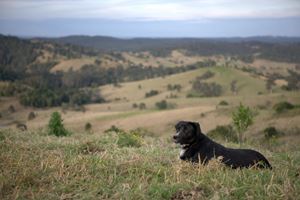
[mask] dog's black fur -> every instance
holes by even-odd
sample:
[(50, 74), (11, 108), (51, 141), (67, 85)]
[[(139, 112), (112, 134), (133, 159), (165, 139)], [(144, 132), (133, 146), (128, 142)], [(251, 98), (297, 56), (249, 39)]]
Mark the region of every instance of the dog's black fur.
[(205, 164), (213, 158), (217, 158), (221, 157), (221, 161), (228, 166), (232, 168), (252, 167), (253, 166), (260, 168), (268, 168), (272, 169), (271, 165), (265, 157), (260, 153), (256, 151), (248, 149), (235, 149), (227, 148), (213, 141), (201, 132), (199, 123), (183, 121), (181, 121), (176, 124), (175, 128), (177, 133), (173, 137), (175, 143), (181, 144), (182, 148), (180, 159)]

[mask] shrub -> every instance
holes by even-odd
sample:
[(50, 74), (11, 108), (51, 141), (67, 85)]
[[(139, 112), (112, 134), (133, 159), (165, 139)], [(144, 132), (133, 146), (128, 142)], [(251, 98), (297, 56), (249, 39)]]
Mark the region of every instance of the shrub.
[(218, 126), (214, 129), (208, 132), (207, 135), (212, 138), (218, 140), (224, 140), (228, 142), (238, 142), (238, 138), (236, 133), (231, 125), (225, 125), (223, 126)]
[(176, 106), (172, 104), (167, 102), (166, 100), (161, 100), (163, 101), (156, 102), (155, 105), (159, 110), (161, 110), (173, 108)]
[(240, 104), (240, 105), (235, 112), (232, 113), (232, 117), (233, 123), (235, 127), (238, 132), (239, 136), (239, 139), (240, 147), (243, 140), (243, 135), (242, 135), (253, 122), (254, 114), (252, 110), (248, 107), (246, 107), (242, 104)]
[(274, 105), (273, 108), (276, 112), (277, 113), (281, 113), (286, 111), (289, 110), (293, 109), (295, 106), (292, 104), (288, 102), (284, 101), (285, 102), (280, 102)]
[(16, 126), (16, 128), (22, 131), (26, 131), (27, 129), (27, 125), (22, 123), (17, 123)]
[(146, 104), (142, 102), (142, 103), (139, 104), (139, 109), (142, 110), (146, 109)]
[(12, 113), (16, 112), (16, 110), (14, 106), (12, 105), (10, 105), (8, 109), (8, 112)]
[(87, 122), (85, 125), (85, 131), (89, 131), (87, 132), (91, 131), (92, 127), (91, 123)]
[(285, 78), (288, 83), (289, 84), (285, 87), (286, 89), (287, 90), (299, 90), (300, 88), (300, 73), (296, 73), (298, 72), (292, 70), (288, 70), (289, 74), (290, 75)]
[(34, 112), (30, 112), (28, 115), (28, 120), (33, 120), (36, 116)]
[(172, 85), (173, 84), (169, 84), (168, 83), (167, 88), (169, 91), (177, 90), (179, 93), (181, 91), (182, 87), (180, 84), (176, 84)]
[(264, 132), (264, 135), (266, 139), (276, 138), (282, 135), (283, 135), (283, 133), (279, 131), (274, 127), (269, 127), (265, 128), (263, 132)]
[(219, 105), (224, 106), (229, 105), (229, 103), (227, 101), (223, 100), (219, 102)]
[(168, 95), (167, 98), (177, 98), (179, 97), (175, 94), (171, 93), (169, 97)]
[(165, 100), (163, 100), (159, 102), (155, 102), (157, 103), (155, 104), (158, 109), (167, 109), (167, 101)]
[(113, 132), (118, 133), (123, 132), (125, 131), (121, 129), (114, 125), (113, 124), (110, 128), (104, 131), (106, 133)]
[(151, 91), (146, 93), (145, 96), (146, 98), (151, 97), (157, 95), (158, 95), (159, 92), (156, 90), (151, 90)]
[(133, 103), (132, 106), (134, 108), (138, 108), (138, 105), (135, 103)]
[(112, 125), (111, 128), (108, 129), (104, 131), (105, 133), (114, 132), (117, 134), (117, 145), (120, 147), (140, 147), (142, 143), (142, 137), (146, 134), (144, 129), (135, 129), (128, 132), (124, 131), (126, 130), (121, 129), (114, 125)]
[(23, 86), (22, 85), (18, 85), (14, 83), (8, 82), (10, 83), (4, 83), (0, 85), (0, 96), (13, 96), (23, 91), (24, 90), (26, 89), (21, 87)]
[(140, 147), (142, 143), (142, 139), (141, 138), (136, 132), (132, 131), (131, 131), (128, 133), (124, 131), (120, 132), (119, 131), (118, 136), (117, 143), (119, 147)]
[(237, 93), (237, 80), (233, 80), (232, 82), (231, 80), (230, 87), (231, 91), (235, 96)]
[(58, 137), (61, 136), (65, 136), (70, 135), (70, 132), (69, 132), (65, 129), (63, 124), (62, 121), (63, 121), (59, 112), (53, 112), (49, 121), (48, 128), (48, 134), (50, 135), (54, 135)]
[(222, 86), (214, 82), (210, 83), (202, 82), (201, 81), (197, 79), (198, 80), (194, 81), (192, 86), (193, 90), (199, 93), (201, 93), (201, 96), (208, 97), (220, 96), (222, 93)]
[(205, 73), (198, 77), (196, 78), (199, 80), (206, 80), (214, 76), (215, 74), (214, 73), (210, 71), (206, 71)]

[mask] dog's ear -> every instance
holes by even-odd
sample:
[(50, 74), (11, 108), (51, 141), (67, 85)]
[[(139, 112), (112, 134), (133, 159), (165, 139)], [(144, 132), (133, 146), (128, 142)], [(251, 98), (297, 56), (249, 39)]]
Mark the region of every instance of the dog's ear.
[(191, 123), (195, 129), (196, 130), (196, 134), (201, 134), (202, 132), (201, 131), (200, 124), (197, 122), (191, 122)]

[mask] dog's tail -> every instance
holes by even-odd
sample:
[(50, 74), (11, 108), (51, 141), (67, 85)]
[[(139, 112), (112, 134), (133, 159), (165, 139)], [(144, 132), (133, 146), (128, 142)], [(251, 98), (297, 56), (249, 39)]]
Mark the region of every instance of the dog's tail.
[(258, 152), (257, 151), (257, 155), (259, 159), (259, 163), (256, 165), (260, 168), (265, 168), (272, 169), (272, 167), (268, 160), (261, 154)]

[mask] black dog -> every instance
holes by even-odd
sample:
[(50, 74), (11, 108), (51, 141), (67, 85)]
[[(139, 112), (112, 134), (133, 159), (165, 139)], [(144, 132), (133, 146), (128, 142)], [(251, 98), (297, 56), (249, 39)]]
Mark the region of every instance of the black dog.
[(210, 159), (221, 157), (223, 163), (232, 168), (238, 168), (255, 166), (259, 168), (268, 168), (273, 169), (268, 161), (263, 155), (256, 151), (248, 149), (235, 149), (227, 148), (213, 141), (206, 136), (201, 131), (199, 123), (191, 122), (181, 121), (175, 125), (177, 134), (173, 136), (175, 143), (181, 144), (182, 148), (180, 155), (180, 159), (195, 162), (200, 162), (205, 165)]

